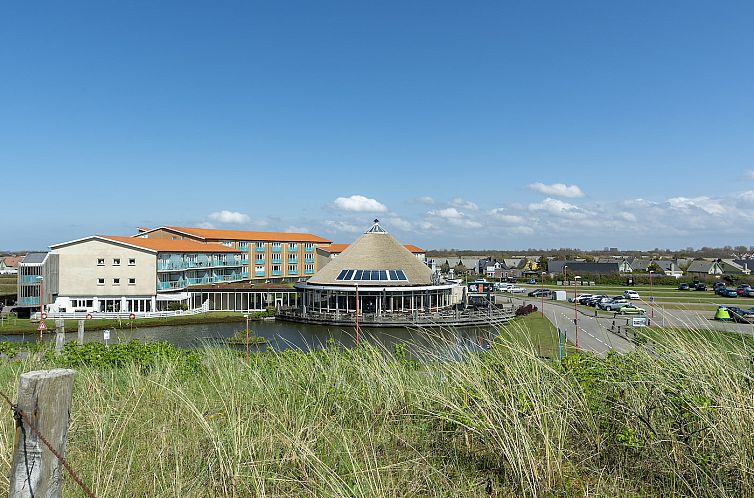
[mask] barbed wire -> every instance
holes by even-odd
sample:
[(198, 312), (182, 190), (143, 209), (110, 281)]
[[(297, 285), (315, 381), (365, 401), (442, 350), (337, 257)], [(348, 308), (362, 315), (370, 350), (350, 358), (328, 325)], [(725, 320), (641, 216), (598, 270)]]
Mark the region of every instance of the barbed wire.
[[(79, 486), (89, 498), (96, 498), (96, 496), (82, 480), (67, 461), (49, 442), (38, 430), (31, 422), (26, 414), (19, 408), (17, 404), (13, 403), (7, 395), (0, 391), (0, 395), (6, 402), (12, 411), (17, 424), (20, 424), (24, 437), (24, 454), (26, 459), (26, 432), (24, 428), (24, 423), (28, 426), (37, 437), (51, 452), (68, 472), (71, 477)], [(26, 460), (27, 474), (27, 478), (31, 486), (31, 481), (29, 477), (30, 470), (28, 466), (28, 459)]]

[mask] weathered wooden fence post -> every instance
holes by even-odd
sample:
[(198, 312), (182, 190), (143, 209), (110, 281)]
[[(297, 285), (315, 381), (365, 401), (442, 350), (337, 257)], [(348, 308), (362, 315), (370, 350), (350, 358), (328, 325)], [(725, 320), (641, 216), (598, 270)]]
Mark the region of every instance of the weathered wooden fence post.
[(78, 320), (77, 343), (80, 346), (82, 346), (84, 342), (84, 325), (85, 321), (83, 319), (79, 319), (81, 320)]
[(20, 376), (17, 403), (18, 409), (23, 411), (24, 417), (16, 422), (16, 431), (13, 458), (10, 477), (10, 498), (38, 497), (55, 498), (61, 497), (64, 467), (38, 437), (32, 426), (63, 456), (65, 455), (73, 383), (75, 371), (67, 369), (26, 372)]
[(55, 348), (56, 354), (61, 354), (64, 346), (65, 340), (65, 321), (62, 319), (55, 319), (55, 329), (56, 335)]

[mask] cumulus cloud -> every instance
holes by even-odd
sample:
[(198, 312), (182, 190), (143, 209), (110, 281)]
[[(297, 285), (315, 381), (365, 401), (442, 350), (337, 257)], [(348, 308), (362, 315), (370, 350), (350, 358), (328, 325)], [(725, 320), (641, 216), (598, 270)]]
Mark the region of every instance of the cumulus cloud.
[(416, 198), (415, 201), (421, 204), (432, 205), (435, 201), (432, 197), (428, 196), (423, 196)]
[(709, 214), (716, 215), (725, 214), (726, 211), (724, 206), (718, 201), (705, 196), (700, 197), (691, 198), (683, 197), (677, 197), (671, 198), (666, 201), (668, 205), (672, 208), (683, 211), (687, 211), (693, 209), (699, 209)]
[(389, 216), (383, 219), (384, 223), (383, 224), (388, 230), (391, 226), (399, 230), (408, 231), (412, 230), (413, 226), (412, 223), (400, 217), (396, 216)]
[(529, 184), (529, 188), (535, 191), (551, 196), (571, 198), (581, 198), (585, 195), (578, 185), (568, 185), (561, 183), (557, 183), (548, 185), (540, 182)]
[(463, 228), (481, 228), (482, 224), (477, 221), (471, 219), (465, 214), (454, 207), (445, 208), (437, 210), (429, 211), (428, 214), (439, 218), (456, 227)]
[(353, 224), (344, 221), (336, 220), (328, 220), (324, 222), (325, 230), (329, 233), (343, 232), (350, 233), (358, 233), (364, 231), (364, 227), (359, 227)]
[(737, 195), (737, 198), (743, 201), (751, 203), (754, 203), (754, 191), (749, 190), (741, 193)]
[(456, 207), (464, 209), (473, 210), (478, 210), (477, 204), (467, 200), (465, 200), (459, 197), (455, 197), (450, 201), (450, 205)]
[(226, 210), (221, 210), (223, 211), (214, 212), (208, 215), (208, 218), (213, 221), (223, 224), (247, 224), (251, 221), (250, 217), (246, 214), (238, 212)]
[(526, 221), (522, 216), (510, 214), (508, 212), (505, 208), (496, 208), (489, 211), (489, 213), (492, 218), (505, 224), (513, 225), (522, 224), (526, 222)]
[(558, 216), (567, 216), (569, 217), (582, 216), (586, 214), (582, 209), (577, 206), (558, 199), (548, 198), (539, 203), (533, 203), (529, 204), (528, 209), (531, 211), (541, 211)]
[(387, 212), (387, 207), (375, 199), (366, 197), (361, 195), (353, 195), (349, 197), (340, 197), (336, 198), (333, 204), (337, 209), (353, 212)]

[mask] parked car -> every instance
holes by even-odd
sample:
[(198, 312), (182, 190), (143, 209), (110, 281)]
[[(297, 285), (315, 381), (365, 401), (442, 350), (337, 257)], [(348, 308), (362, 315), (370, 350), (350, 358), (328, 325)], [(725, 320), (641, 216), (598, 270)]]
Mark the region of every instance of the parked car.
[(736, 289), (737, 292), (739, 296), (747, 296), (749, 291), (753, 288), (748, 284), (740, 284)]
[(587, 298), (592, 297), (592, 294), (578, 294), (574, 297), (568, 298), (568, 302), (574, 303), (572, 302), (579, 302), (579, 300), (583, 298)]
[(604, 303), (601, 305), (601, 309), (608, 311), (617, 311), (621, 308), (625, 306), (630, 304), (628, 300), (622, 298), (620, 299), (615, 299), (610, 302)]
[(631, 300), (636, 299), (636, 300), (640, 299), (640, 295), (636, 291), (632, 290), (625, 290), (623, 294), (624, 297)]
[(536, 284), (536, 280), (533, 278), (531, 278), (528, 282), (528, 284), (534, 285)]
[(697, 291), (706, 291), (707, 289), (707, 288), (706, 284), (702, 282), (699, 282), (694, 285), (694, 290)]
[(715, 292), (719, 295), (725, 297), (738, 297), (738, 292), (734, 289), (730, 289), (723, 287), (721, 287)]
[(727, 286), (726, 282), (718, 281), (714, 283), (714, 285), (713, 289), (716, 290), (719, 288), (723, 288)]
[(591, 299), (586, 300), (584, 304), (591, 307), (596, 307), (597, 303), (603, 299), (605, 299), (609, 297), (605, 295), (596, 295), (589, 298)]
[(690, 290), (690, 285), (687, 283), (682, 283), (678, 285), (678, 290)]
[(539, 297), (543, 296), (545, 297), (549, 296), (552, 292), (551, 290), (547, 289), (540, 288), (529, 292), (527, 295), (530, 297)]
[(521, 287), (515, 286), (516, 285), (509, 287), (507, 290), (507, 292), (514, 293), (522, 293), (526, 292), (526, 289)]
[(618, 313), (623, 315), (628, 314), (644, 314), (645, 310), (636, 306), (631, 304), (627, 304), (618, 309)]
[(593, 297), (595, 297), (592, 295), (586, 295), (581, 297), (577, 299), (578, 304), (582, 304), (582, 305), (586, 304), (587, 301)]
[(732, 306), (726, 306), (730, 316), (731, 320), (740, 323), (747, 323), (751, 324), (754, 323), (754, 310), (750, 309), (743, 309), (738, 307)]

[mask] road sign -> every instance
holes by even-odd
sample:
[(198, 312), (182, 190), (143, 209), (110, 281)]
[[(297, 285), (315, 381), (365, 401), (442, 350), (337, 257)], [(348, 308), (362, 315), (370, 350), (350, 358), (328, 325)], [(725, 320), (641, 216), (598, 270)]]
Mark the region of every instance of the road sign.
[(41, 319), (44, 320), (48, 318), (48, 314), (46, 312), (42, 312), (41, 315)]
[(39, 323), (37, 330), (41, 332), (42, 332), (48, 329), (46, 325), (43, 321)]
[(649, 302), (652, 303), (655, 301), (655, 297), (654, 296), (650, 296), (649, 298)]
[(136, 317), (134, 313), (130, 313), (129, 315), (129, 319), (132, 320), (134, 320)]
[(645, 317), (632, 317), (632, 326), (635, 327), (646, 327), (647, 325), (647, 318)]
[(104, 330), (103, 333), (103, 337), (105, 341), (108, 341), (110, 338), (110, 330)]

